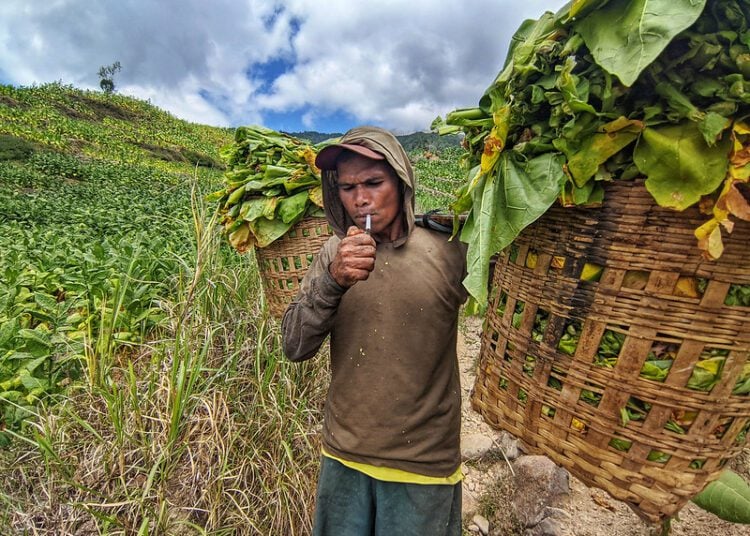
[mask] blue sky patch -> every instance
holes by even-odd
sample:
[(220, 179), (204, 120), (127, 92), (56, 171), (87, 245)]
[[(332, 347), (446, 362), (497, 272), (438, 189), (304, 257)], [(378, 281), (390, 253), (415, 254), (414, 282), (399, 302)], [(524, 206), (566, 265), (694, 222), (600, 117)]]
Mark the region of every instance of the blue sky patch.
[(257, 63), (253, 65), (246, 71), (248, 76), (255, 81), (259, 83), (259, 88), (260, 92), (266, 93), (270, 91), (274, 81), (280, 76), (289, 71), (294, 67), (294, 63), (283, 58), (279, 57), (264, 63)]
[(301, 108), (280, 112), (265, 112), (263, 115), (263, 124), (275, 130), (290, 132), (300, 132), (313, 130), (321, 132), (334, 134), (335, 133), (340, 134), (351, 128), (352, 125), (357, 123), (356, 118), (347, 112), (338, 110), (331, 113), (318, 115), (314, 119), (314, 125), (308, 126), (302, 121), (305, 114), (310, 112), (311, 108), (308, 106)]

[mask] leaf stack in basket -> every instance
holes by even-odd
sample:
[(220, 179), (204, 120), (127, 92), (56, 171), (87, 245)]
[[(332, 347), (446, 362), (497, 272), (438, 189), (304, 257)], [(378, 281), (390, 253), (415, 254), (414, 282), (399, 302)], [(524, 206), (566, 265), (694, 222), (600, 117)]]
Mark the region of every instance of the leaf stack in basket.
[(221, 150), (228, 169), (224, 176), (224, 188), (210, 195), (208, 199), (218, 202), (224, 229), (230, 243), (240, 254), (250, 249), (255, 250), (262, 282), (272, 315), (280, 317), (289, 302), (297, 292), (301, 280), (319, 249), (331, 234), (322, 210), (323, 204), (320, 171), (314, 163), (318, 151), (326, 142), (316, 146), (311, 146), (292, 136), (259, 126), (237, 128), (234, 143)]
[[(467, 178), (452, 209), (467, 216), (460, 238), (469, 243), (467, 289), (486, 310), (479, 372), (472, 399), (473, 406), (491, 423), (521, 437), (532, 450), (546, 454), (587, 483), (607, 490), (649, 521), (665, 521), (720, 474), (723, 466), (745, 446), (750, 423), (750, 111), (750, 2), (739, 0), (582, 0), (523, 24), (513, 37), (505, 66), (474, 108), (455, 111), (432, 125), (439, 131), (465, 133)], [(499, 254), (488, 295), (486, 282), (492, 255)]]

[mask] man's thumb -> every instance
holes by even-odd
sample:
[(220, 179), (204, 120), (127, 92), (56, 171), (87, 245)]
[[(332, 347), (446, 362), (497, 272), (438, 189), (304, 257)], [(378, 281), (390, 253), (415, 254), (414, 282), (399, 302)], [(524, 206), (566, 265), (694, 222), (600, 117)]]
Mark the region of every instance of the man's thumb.
[(360, 234), (365, 231), (355, 226), (351, 226), (347, 229), (347, 233), (346, 236), (354, 236)]

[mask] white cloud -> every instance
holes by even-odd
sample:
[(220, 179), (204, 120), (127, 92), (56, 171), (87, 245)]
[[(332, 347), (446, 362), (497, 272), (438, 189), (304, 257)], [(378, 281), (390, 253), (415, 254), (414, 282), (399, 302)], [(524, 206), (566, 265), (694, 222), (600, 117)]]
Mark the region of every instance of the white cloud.
[(200, 91), (194, 78), (183, 82), (176, 87), (160, 90), (151, 86), (127, 85), (120, 88), (121, 93), (129, 95), (137, 95), (141, 99), (147, 100), (179, 118), (196, 123), (218, 126), (230, 126), (230, 118), (215, 106), (211, 105), (207, 100), (200, 96)]
[[(300, 124), (312, 129), (326, 130), (325, 118), (331, 114), (350, 115), (359, 123), (377, 124), (402, 132), (426, 129), (433, 118), (457, 107), (474, 105), (500, 69), (511, 35), (525, 17), (537, 18), (545, 9), (558, 10), (564, 0), (478, 0), (471, 2), (424, 0), (335, 0), (247, 1), (223, 0), (163, 0), (159, 2), (144, 0), (4, 0), (0, 5), (0, 74), (6, 82), (22, 85), (60, 80), (84, 88), (98, 88), (98, 67), (120, 61), (123, 70), (115, 76), (117, 91), (146, 99), (180, 117), (205, 124), (230, 125), (264, 122), (264, 114), (300, 111)], [(267, 80), (268, 72), (258, 67), (268, 61), (288, 68), (274, 80)]]

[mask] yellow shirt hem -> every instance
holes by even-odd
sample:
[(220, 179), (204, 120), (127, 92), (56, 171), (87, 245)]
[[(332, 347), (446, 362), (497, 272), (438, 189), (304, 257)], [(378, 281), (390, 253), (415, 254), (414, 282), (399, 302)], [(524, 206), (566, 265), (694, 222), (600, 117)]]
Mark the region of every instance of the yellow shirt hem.
[(322, 454), (331, 459), (335, 460), (348, 467), (363, 473), (377, 480), (391, 482), (430, 485), (455, 485), (463, 479), (463, 474), (460, 466), (453, 474), (446, 477), (433, 477), (414, 473), (398, 469), (383, 467), (379, 467), (368, 464), (346, 460), (340, 458), (330, 454), (324, 449), (322, 449)]

